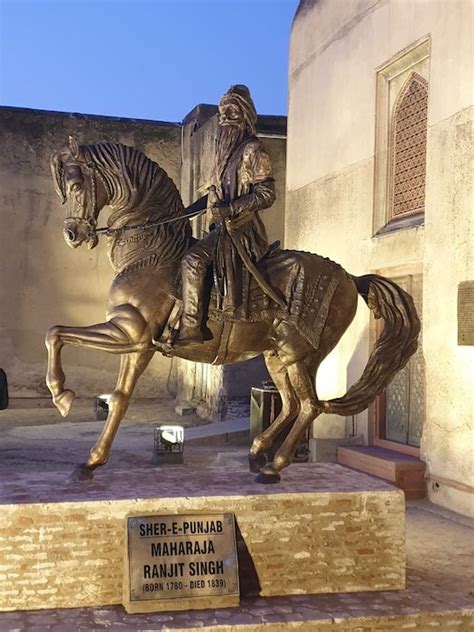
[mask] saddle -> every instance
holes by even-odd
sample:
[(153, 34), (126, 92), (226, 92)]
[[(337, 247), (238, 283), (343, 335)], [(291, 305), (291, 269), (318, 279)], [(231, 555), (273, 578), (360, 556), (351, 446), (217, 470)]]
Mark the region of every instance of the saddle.
[[(274, 302), (245, 269), (241, 304), (233, 311), (221, 310), (221, 299), (212, 282), (207, 284), (208, 294), (204, 298), (204, 321), (213, 322), (254, 322), (271, 321), (276, 318), (284, 319), (294, 326), (316, 349), (319, 345), (320, 335), (326, 321), (334, 294), (341, 279), (348, 276), (344, 269), (338, 264), (327, 258), (311, 253), (279, 249), (277, 243), (258, 264), (258, 270), (278, 294), (285, 299), (286, 307), (282, 307)], [(176, 302), (160, 338), (160, 343), (172, 345), (178, 333), (180, 320), (183, 309), (181, 275), (179, 271), (175, 281), (174, 295)]]

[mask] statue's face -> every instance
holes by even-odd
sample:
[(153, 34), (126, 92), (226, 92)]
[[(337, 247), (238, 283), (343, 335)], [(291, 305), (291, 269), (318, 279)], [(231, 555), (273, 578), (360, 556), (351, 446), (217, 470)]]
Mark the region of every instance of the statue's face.
[(84, 164), (70, 163), (66, 161), (63, 165), (64, 188), (69, 210), (63, 226), (63, 236), (69, 247), (76, 248), (85, 242), (90, 250), (98, 244), (98, 239), (95, 229), (99, 212), (107, 202), (104, 188), (100, 180), (95, 175), (93, 169)]
[(227, 101), (220, 104), (219, 107), (219, 125), (224, 126), (229, 126), (242, 127), (244, 124), (244, 119), (240, 107), (236, 104), (231, 101)]

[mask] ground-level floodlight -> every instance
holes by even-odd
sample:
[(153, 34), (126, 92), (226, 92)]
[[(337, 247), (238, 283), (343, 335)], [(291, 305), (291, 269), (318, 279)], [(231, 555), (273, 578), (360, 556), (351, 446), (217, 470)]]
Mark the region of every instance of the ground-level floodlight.
[(155, 427), (154, 434), (154, 449), (153, 462), (156, 464), (182, 464), (184, 452), (184, 427), (176, 425), (163, 425)]
[(110, 400), (112, 396), (111, 394), (103, 394), (96, 397), (96, 420), (103, 420), (107, 419), (108, 414), (109, 410), (109, 406)]

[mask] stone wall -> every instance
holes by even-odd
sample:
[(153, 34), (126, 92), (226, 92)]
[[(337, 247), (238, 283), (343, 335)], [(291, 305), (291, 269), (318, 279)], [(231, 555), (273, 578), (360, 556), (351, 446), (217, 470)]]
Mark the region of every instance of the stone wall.
[[(355, 275), (378, 271), (386, 275), (423, 274), (423, 353), (426, 373), (425, 418), (420, 457), (427, 463), (430, 499), (462, 513), (472, 513), (473, 472), (472, 445), (474, 349), (457, 345), (457, 284), (474, 278), (472, 215), (472, 15), (468, 1), (426, 3), (420, 0), (371, 0), (339, 2), (301, 2), (293, 25), (290, 45), (286, 245), (332, 257)], [(374, 197), (374, 180), (378, 169), (374, 149), (382, 121), (378, 105), (377, 73), (389, 62), (409, 52), (417, 44), (425, 46), (429, 57), (419, 58), (429, 86), (425, 216), (424, 223), (376, 236), (376, 218), (380, 215), (379, 200)], [(324, 361), (318, 376), (318, 392), (322, 398), (342, 395), (361, 373), (369, 354), (370, 314), (361, 301), (357, 316), (335, 351)], [(321, 416), (314, 433), (318, 436), (345, 434), (345, 419)], [(365, 412), (354, 419), (356, 429), (370, 439), (373, 429)]]
[[(138, 148), (162, 166), (179, 186), (181, 126), (176, 124), (1, 107), (0, 112), (0, 249), (1, 256), (0, 311), (0, 365), (7, 373), (11, 398), (29, 398), (48, 397), (45, 382), (46, 354), (44, 339), (47, 328), (54, 324), (82, 326), (103, 321), (105, 317), (106, 295), (112, 276), (104, 243), (91, 251), (83, 247), (73, 252), (65, 243), (62, 236), (64, 210), (54, 190), (49, 163), (51, 153), (67, 144), (68, 135), (73, 134), (83, 143), (118, 141)], [(81, 397), (92, 397), (113, 388), (118, 368), (118, 356), (69, 347), (64, 349), (64, 365), (69, 384)], [(157, 354), (137, 386), (137, 396), (165, 396), (170, 360)], [(100, 224), (104, 225), (106, 217), (101, 216)]]

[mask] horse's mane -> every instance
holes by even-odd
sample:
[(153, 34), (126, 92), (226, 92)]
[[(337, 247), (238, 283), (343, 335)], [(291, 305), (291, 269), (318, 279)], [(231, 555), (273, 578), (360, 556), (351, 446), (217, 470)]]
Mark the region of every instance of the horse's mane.
[(163, 219), (177, 216), (183, 211), (183, 204), (178, 190), (172, 180), (160, 166), (149, 158), (142, 152), (134, 148), (118, 143), (100, 143), (91, 145), (80, 145), (81, 154), (85, 162), (90, 162), (94, 163), (100, 174), (105, 180), (112, 195), (110, 205), (115, 208), (109, 219), (109, 226), (119, 227), (138, 222), (144, 219)]
[[(109, 205), (114, 209), (108, 220), (108, 227), (120, 228), (126, 225), (143, 224), (179, 216), (184, 209), (180, 194), (173, 181), (159, 165), (150, 159), (142, 152), (134, 148), (118, 143), (99, 143), (90, 145), (80, 145), (80, 159), (87, 163), (93, 163), (99, 176), (107, 187), (110, 197)], [(160, 248), (164, 261), (181, 255), (188, 245), (191, 234), (191, 228), (188, 220), (169, 223), (152, 229), (156, 234), (156, 245)], [(111, 257), (113, 252), (119, 233), (111, 247)]]

